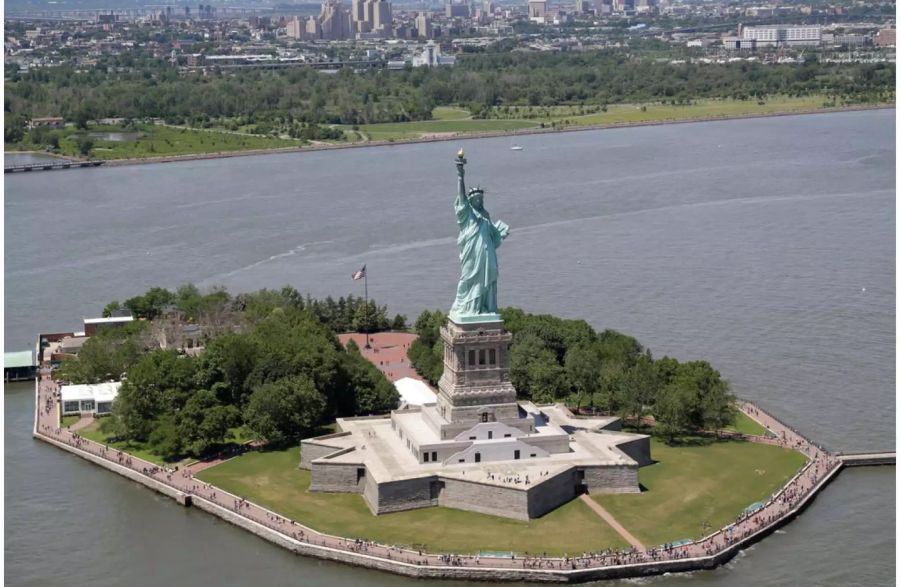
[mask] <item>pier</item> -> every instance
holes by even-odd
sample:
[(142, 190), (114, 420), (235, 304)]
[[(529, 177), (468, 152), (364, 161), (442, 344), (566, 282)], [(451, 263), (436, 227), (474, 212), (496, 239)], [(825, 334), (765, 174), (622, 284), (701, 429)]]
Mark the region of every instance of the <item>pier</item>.
[(103, 165), (105, 161), (79, 161), (62, 160), (50, 162), (13, 165), (4, 168), (4, 173), (40, 171), (89, 167), (97, 167)]
[(896, 452), (869, 452), (867, 453), (855, 453), (843, 454), (839, 453), (838, 455), (844, 467), (871, 466), (896, 465)]

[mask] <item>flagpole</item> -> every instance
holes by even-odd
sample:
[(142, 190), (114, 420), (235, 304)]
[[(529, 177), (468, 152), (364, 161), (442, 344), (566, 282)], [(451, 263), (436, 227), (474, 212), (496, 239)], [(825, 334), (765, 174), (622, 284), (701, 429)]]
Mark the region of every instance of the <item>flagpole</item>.
[(368, 273), (367, 268), (364, 271), (364, 288), (365, 310), (364, 318), (365, 322), (365, 328), (366, 340), (365, 349), (371, 349), (371, 346), (369, 340), (368, 305), (367, 286), (367, 277)]

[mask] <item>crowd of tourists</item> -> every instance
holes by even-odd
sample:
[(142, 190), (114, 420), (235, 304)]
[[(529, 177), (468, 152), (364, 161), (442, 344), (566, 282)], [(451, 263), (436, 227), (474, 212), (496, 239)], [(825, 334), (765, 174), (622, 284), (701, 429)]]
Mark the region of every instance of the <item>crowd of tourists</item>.
[[(507, 568), (570, 570), (645, 563), (650, 564), (716, 555), (753, 535), (770, 527), (799, 506), (823, 478), (841, 464), (839, 459), (811, 441), (751, 404), (743, 404), (742, 409), (765, 426), (781, 442), (806, 454), (810, 459), (802, 470), (764, 504), (754, 511), (746, 511), (731, 524), (703, 539), (683, 544), (668, 544), (648, 549), (608, 550), (571, 557), (526, 556), (522, 558), (480, 555), (432, 554), (423, 551), (380, 544), (369, 540), (339, 538), (316, 532), (242, 498), (228, 493), (195, 479), (190, 468), (168, 468), (144, 461), (90, 440), (59, 426), (59, 389), (47, 371), (43, 371), (39, 385), (38, 410), (38, 430), (42, 435), (149, 477), (185, 495), (199, 498), (251, 520), (301, 544), (309, 544), (419, 565), (467, 566)], [(511, 477), (503, 482), (524, 482)]]

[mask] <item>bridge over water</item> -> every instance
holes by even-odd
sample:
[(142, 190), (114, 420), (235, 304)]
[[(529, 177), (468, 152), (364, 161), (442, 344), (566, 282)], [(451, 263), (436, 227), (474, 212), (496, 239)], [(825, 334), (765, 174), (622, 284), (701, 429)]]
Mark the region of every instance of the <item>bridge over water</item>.
[(74, 161), (63, 160), (54, 162), (22, 164), (14, 165), (4, 167), (4, 173), (23, 172), (40, 171), (86, 167), (96, 167), (104, 164), (104, 161)]

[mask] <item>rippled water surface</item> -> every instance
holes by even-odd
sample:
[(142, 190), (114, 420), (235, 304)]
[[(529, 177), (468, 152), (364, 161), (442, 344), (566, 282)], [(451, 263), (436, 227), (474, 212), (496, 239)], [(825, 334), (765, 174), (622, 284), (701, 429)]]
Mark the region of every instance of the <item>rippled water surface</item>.
[[(634, 335), (658, 355), (708, 359), (730, 380), (737, 394), (754, 399), (835, 450), (889, 449), (894, 446), (895, 226), (894, 111), (871, 111), (519, 137), (524, 151), (512, 152), (506, 139), (465, 140), (469, 183), (485, 186), (489, 211), (513, 227), (501, 251), (501, 304), (587, 319), (598, 328), (615, 328)], [(448, 308), (458, 271), (454, 241), (454, 143), (375, 148), (6, 176), (6, 349), (28, 348), (37, 332), (78, 329), (81, 318), (97, 315), (108, 300), (134, 296), (155, 285), (174, 287), (188, 280), (238, 291), (289, 284), (317, 296), (362, 293), (349, 274), (367, 263), (370, 295), (413, 318), (423, 308)], [(15, 585), (152, 585), (203, 581), (210, 584), (398, 584), (404, 580), (295, 557), (210, 517), (178, 505), (30, 438), (32, 389), (18, 385), (6, 389), (6, 580)], [(718, 571), (652, 579), (652, 583), (846, 585), (891, 583), (894, 576), (894, 469), (870, 469), (845, 472), (800, 519)]]

